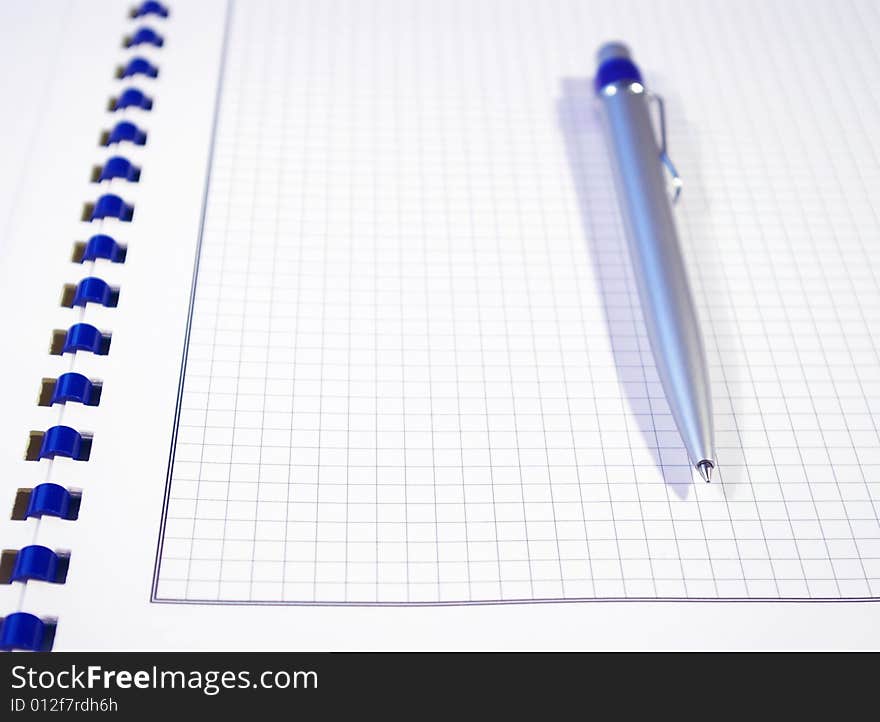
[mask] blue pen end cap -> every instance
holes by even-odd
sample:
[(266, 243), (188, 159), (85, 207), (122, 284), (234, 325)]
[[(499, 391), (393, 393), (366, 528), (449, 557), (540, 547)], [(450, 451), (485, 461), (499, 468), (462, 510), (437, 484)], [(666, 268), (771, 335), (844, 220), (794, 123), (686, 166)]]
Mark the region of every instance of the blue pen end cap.
[(594, 81), (595, 93), (600, 93), (604, 87), (613, 83), (622, 82), (642, 82), (642, 76), (636, 64), (632, 61), (629, 49), (625, 44), (616, 41), (603, 44), (597, 52), (598, 69)]

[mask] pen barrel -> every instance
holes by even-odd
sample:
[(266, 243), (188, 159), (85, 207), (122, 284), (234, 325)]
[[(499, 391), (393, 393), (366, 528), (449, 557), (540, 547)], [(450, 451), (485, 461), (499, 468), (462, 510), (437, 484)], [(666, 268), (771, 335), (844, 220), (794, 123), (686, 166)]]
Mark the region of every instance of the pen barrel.
[(657, 370), (668, 404), (692, 463), (715, 459), (710, 388), (705, 351), (672, 212), (671, 202), (645, 92), (639, 83), (618, 83), (613, 94), (602, 93), (600, 97), (621, 212), (644, 319)]

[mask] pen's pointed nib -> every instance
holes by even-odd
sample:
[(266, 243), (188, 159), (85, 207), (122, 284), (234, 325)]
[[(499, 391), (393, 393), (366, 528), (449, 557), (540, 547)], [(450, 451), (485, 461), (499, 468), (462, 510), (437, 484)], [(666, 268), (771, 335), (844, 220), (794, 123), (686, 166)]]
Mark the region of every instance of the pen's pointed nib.
[(699, 462), (696, 467), (705, 482), (710, 482), (712, 472), (715, 466), (714, 462), (705, 458)]

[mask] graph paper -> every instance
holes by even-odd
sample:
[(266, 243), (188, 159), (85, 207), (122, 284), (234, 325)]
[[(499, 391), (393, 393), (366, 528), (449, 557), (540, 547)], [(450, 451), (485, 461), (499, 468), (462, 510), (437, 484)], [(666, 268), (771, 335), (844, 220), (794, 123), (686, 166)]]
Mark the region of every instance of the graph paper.
[[(153, 598), (165, 602), (316, 604), (437, 604), (619, 599), (868, 599), (880, 597), (880, 391), (878, 254), (878, 91), (869, 74), (879, 60), (872, 38), (880, 23), (875, 3), (757, 2), (382, 1), (284, 2), (235, 3), (230, 12), (209, 178)], [(711, 486), (696, 480), (659, 386), (638, 303), (591, 86), (595, 47), (609, 38), (630, 42), (650, 88), (666, 96), (671, 153), (686, 183), (676, 214), (705, 338), (712, 382), (719, 469)]]

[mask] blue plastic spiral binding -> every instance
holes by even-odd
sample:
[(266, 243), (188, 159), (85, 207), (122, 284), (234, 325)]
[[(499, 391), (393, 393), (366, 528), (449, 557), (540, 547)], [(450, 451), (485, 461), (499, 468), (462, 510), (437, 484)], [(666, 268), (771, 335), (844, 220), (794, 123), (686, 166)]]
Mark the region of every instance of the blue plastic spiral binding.
[(127, 204), (121, 197), (111, 194), (104, 194), (95, 201), (88, 220), (93, 221), (108, 218), (116, 218), (124, 222), (129, 222), (133, 219), (134, 206)]
[(122, 179), (131, 182), (139, 182), (141, 170), (127, 159), (119, 156), (115, 156), (108, 159), (101, 169), (96, 182), (110, 181), (116, 179)]
[(141, 75), (152, 78), (158, 77), (159, 69), (145, 58), (139, 57), (131, 59), (122, 69), (120, 78), (127, 78)]
[(136, 88), (130, 88), (123, 91), (113, 104), (112, 109), (116, 111), (128, 108), (139, 108), (145, 110), (152, 110), (152, 99), (147, 96), (140, 90)]
[(113, 263), (124, 263), (126, 257), (127, 249), (118, 243), (110, 236), (103, 234), (98, 234), (91, 237), (86, 243), (79, 261), (81, 263), (103, 259), (107, 260)]
[(103, 144), (108, 146), (125, 142), (129, 142), (135, 145), (145, 145), (147, 138), (147, 133), (139, 128), (136, 124), (128, 121), (121, 121), (115, 125), (111, 131), (106, 135), (106, 139)]
[(77, 402), (87, 406), (95, 406), (99, 404), (102, 388), (100, 384), (95, 384), (87, 377), (78, 373), (70, 372), (61, 375), (55, 380), (49, 405), (64, 404), (71, 402)]
[[(49, 481), (29, 489), (19, 488), (11, 517), (18, 521), (48, 517), (72, 521), (79, 517), (81, 494)], [(3, 582), (30, 584), (35, 581), (64, 584), (69, 566), (69, 554), (34, 543), (16, 550), (10, 567), (3, 564)], [(21, 610), (0, 618), (0, 650), (51, 651), (57, 624), (54, 618), (42, 618)], [(92, 437), (69, 426), (55, 425), (42, 432), (32, 432), (25, 458), (32, 460), (63, 458), (87, 462), (91, 453)], [(92, 408), (100, 403), (102, 383), (72, 371), (53, 378), (44, 378), (38, 403), (41, 407), (77, 403)], [(57, 354), (88, 352), (101, 356), (109, 353), (111, 335), (87, 323), (76, 323), (68, 329), (54, 331), (50, 353)], [(100, 278), (89, 275), (74, 286), (69, 284), (64, 287), (62, 305), (81, 308), (93, 303), (112, 308), (118, 304), (119, 291)], [(108, 235), (99, 232), (84, 242), (74, 243), (72, 262), (82, 263), (106, 260), (112, 263), (124, 263), (127, 248)], [(82, 220), (91, 222), (112, 219), (128, 222), (133, 220), (134, 206), (114, 194), (105, 194), (84, 208)], [(91, 180), (98, 182), (121, 180), (134, 183), (140, 181), (140, 169), (123, 156), (113, 156), (95, 169)], [(100, 145), (111, 146), (126, 143), (138, 146), (146, 145), (147, 133), (130, 120), (122, 120), (101, 135)], [(109, 102), (109, 111), (136, 109), (150, 111), (154, 100), (137, 87), (127, 87)], [(117, 72), (119, 78), (158, 77), (159, 67), (145, 57), (130, 57)], [(140, 26), (123, 40), (123, 46), (130, 48), (141, 46), (163, 47), (165, 38), (150, 27)], [(169, 9), (159, 1), (147, 0), (129, 13), (136, 18), (151, 16), (164, 19), (169, 16)]]
[(71, 427), (58, 425), (51, 427), (44, 432), (36, 460), (51, 459), (58, 457), (63, 457), (79, 461), (87, 461), (90, 455), (92, 442), (91, 438), (84, 436)]
[(164, 43), (164, 38), (150, 27), (141, 27), (125, 42), (126, 47), (133, 47), (146, 44), (158, 47), (162, 47)]
[(61, 351), (61, 354), (83, 351), (91, 352), (97, 355), (108, 355), (112, 336), (103, 333), (93, 326), (83, 323), (72, 325), (67, 331)]
[(84, 307), (90, 303), (96, 304), (107, 307), (116, 307), (118, 304), (119, 290), (110, 286), (102, 279), (95, 277), (88, 277), (80, 281), (77, 285), (72, 299), (70, 303), (70, 307)]
[(16, 554), (9, 581), (16, 582), (42, 581), (51, 583), (60, 584), (65, 583), (69, 565), (69, 557), (65, 555), (60, 555), (47, 547), (39, 545), (29, 545), (21, 548)]
[(140, 5), (132, 14), (132, 17), (143, 17), (151, 14), (163, 18), (167, 18), (169, 14), (168, 8), (159, 2), (152, 0), (147, 0)]
[(57, 484), (47, 482), (35, 486), (29, 494), (24, 518), (41, 518), (45, 515), (65, 520), (77, 520), (81, 501), (81, 495), (72, 493), (67, 489)]
[(43, 652), (51, 650), (55, 634), (56, 625), (31, 614), (24, 612), (17, 612), (8, 615), (0, 620), (0, 650), (7, 651), (19, 650), (24, 651)]

